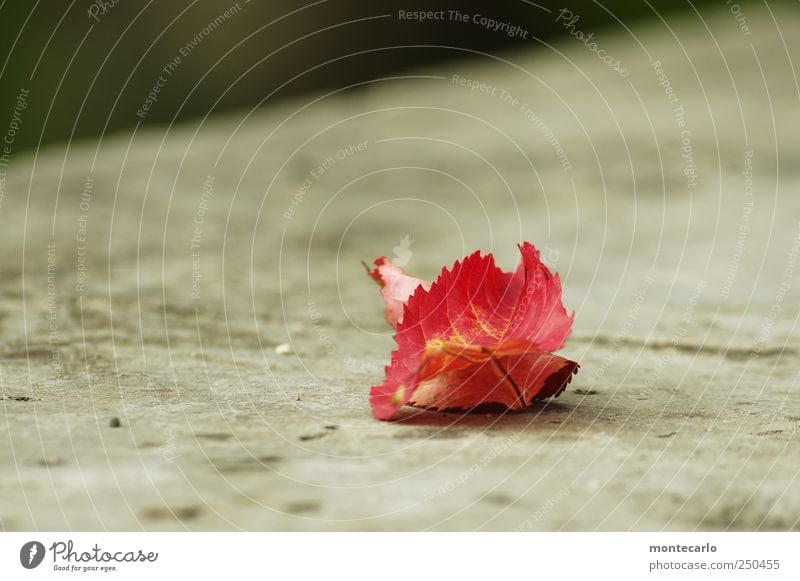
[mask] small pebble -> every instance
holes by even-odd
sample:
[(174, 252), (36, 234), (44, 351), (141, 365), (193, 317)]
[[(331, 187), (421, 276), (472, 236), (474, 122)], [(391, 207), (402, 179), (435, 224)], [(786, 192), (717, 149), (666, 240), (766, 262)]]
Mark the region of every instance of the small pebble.
[(292, 347), (287, 343), (281, 343), (274, 348), (275, 353), (281, 355), (286, 355), (292, 353)]

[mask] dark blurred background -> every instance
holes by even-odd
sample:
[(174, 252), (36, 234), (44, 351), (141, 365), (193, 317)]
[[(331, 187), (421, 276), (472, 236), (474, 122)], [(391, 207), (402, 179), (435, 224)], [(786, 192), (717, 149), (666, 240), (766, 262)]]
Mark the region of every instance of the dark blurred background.
[[(325, 0), (314, 2), (234, 0), (72, 0), (0, 1), (0, 40), (3, 58), (0, 73), (0, 123), (10, 123), (20, 90), (29, 89), (28, 106), (14, 145), (17, 150), (54, 142), (112, 132), (142, 124), (160, 124), (226, 110), (262, 104), (308, 92), (343, 87), (440, 60), (475, 56), (470, 51), (502, 51), (520, 44), (534, 46), (564, 38), (570, 32), (556, 19), (562, 7), (581, 17), (574, 29), (601, 34), (680, 12), (727, 7), (723, 0), (610, 0), (600, 3), (584, 0), (557, 3), (520, 0), (491, 3), (474, 0), (457, 2), (357, 2), (353, 0)], [(469, 22), (400, 20), (398, 10), (454, 10), (471, 15), (477, 13), (501, 22), (509, 22), (528, 32), (527, 39)], [(142, 110), (155, 86), (159, 91), (146, 112)]]

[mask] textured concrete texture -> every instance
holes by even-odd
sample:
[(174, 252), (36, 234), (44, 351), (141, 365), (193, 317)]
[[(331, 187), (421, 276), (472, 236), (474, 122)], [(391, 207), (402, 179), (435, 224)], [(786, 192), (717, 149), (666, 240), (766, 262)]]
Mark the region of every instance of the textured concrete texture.
[[(495, 530), (797, 530), (800, 511), (800, 413), (798, 332), (800, 221), (800, 92), (795, 59), (800, 52), (800, 10), (779, 5), (745, 5), (748, 30), (724, 7), (711, 18), (660, 22), (619, 37), (597, 32), (596, 43), (630, 72), (624, 77), (578, 39), (498, 56), (462, 54), (463, 60), (348, 90), (157, 130), (149, 129), (12, 156), (0, 208), (0, 342), (0, 525), (2, 529)], [(522, 413), (465, 415), (410, 411), (397, 422), (378, 423), (371, 418), (367, 390), (380, 381), (394, 343), (375, 287), (359, 262), (388, 254), (425, 279), (475, 249), (494, 252), (503, 268), (515, 266), (519, 240), (531, 240), (563, 278), (566, 306), (578, 314), (564, 353), (582, 368), (562, 397)]]

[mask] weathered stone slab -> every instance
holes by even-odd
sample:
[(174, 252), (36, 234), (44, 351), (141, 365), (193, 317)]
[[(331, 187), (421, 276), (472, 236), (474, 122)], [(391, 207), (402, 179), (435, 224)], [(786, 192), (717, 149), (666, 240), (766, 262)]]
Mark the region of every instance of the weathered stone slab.
[[(458, 62), (341, 93), (175, 127), (108, 136), (99, 142), (58, 147), (12, 160), (0, 209), (1, 286), (0, 527), (9, 529), (459, 529), (545, 530), (644, 529), (798, 529), (799, 469), (798, 304), (800, 98), (796, 70), (800, 16), (793, 8), (747, 6), (749, 37), (726, 9), (707, 22), (689, 19), (637, 30), (626, 38), (597, 34), (597, 41), (631, 72), (622, 77), (579, 42)], [(522, 414), (464, 416), (424, 413), (388, 424), (370, 419), (368, 388), (379, 381), (393, 345), (376, 291), (359, 262), (393, 252), (424, 278), (476, 248), (494, 252), (507, 269), (516, 262), (515, 243), (525, 238), (539, 246), (564, 279), (566, 306), (577, 311), (575, 331), (564, 352), (583, 367), (563, 397)], [(478, 81), (473, 91), (460, 78)]]

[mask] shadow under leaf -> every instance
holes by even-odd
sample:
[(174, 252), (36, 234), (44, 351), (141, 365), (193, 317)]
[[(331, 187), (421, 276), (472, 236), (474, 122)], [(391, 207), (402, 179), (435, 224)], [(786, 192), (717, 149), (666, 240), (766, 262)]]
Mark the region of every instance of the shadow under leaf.
[[(408, 407), (402, 408), (390, 423), (402, 425), (436, 427), (444, 429), (455, 428), (461, 429), (465, 428), (518, 429), (534, 426), (556, 417), (562, 418), (573, 412), (576, 406), (550, 400), (551, 401), (535, 402), (529, 407), (520, 411), (513, 411), (501, 405), (495, 404), (482, 404), (467, 410), (452, 410), (440, 411)], [(552, 430), (552, 422), (547, 427)]]

